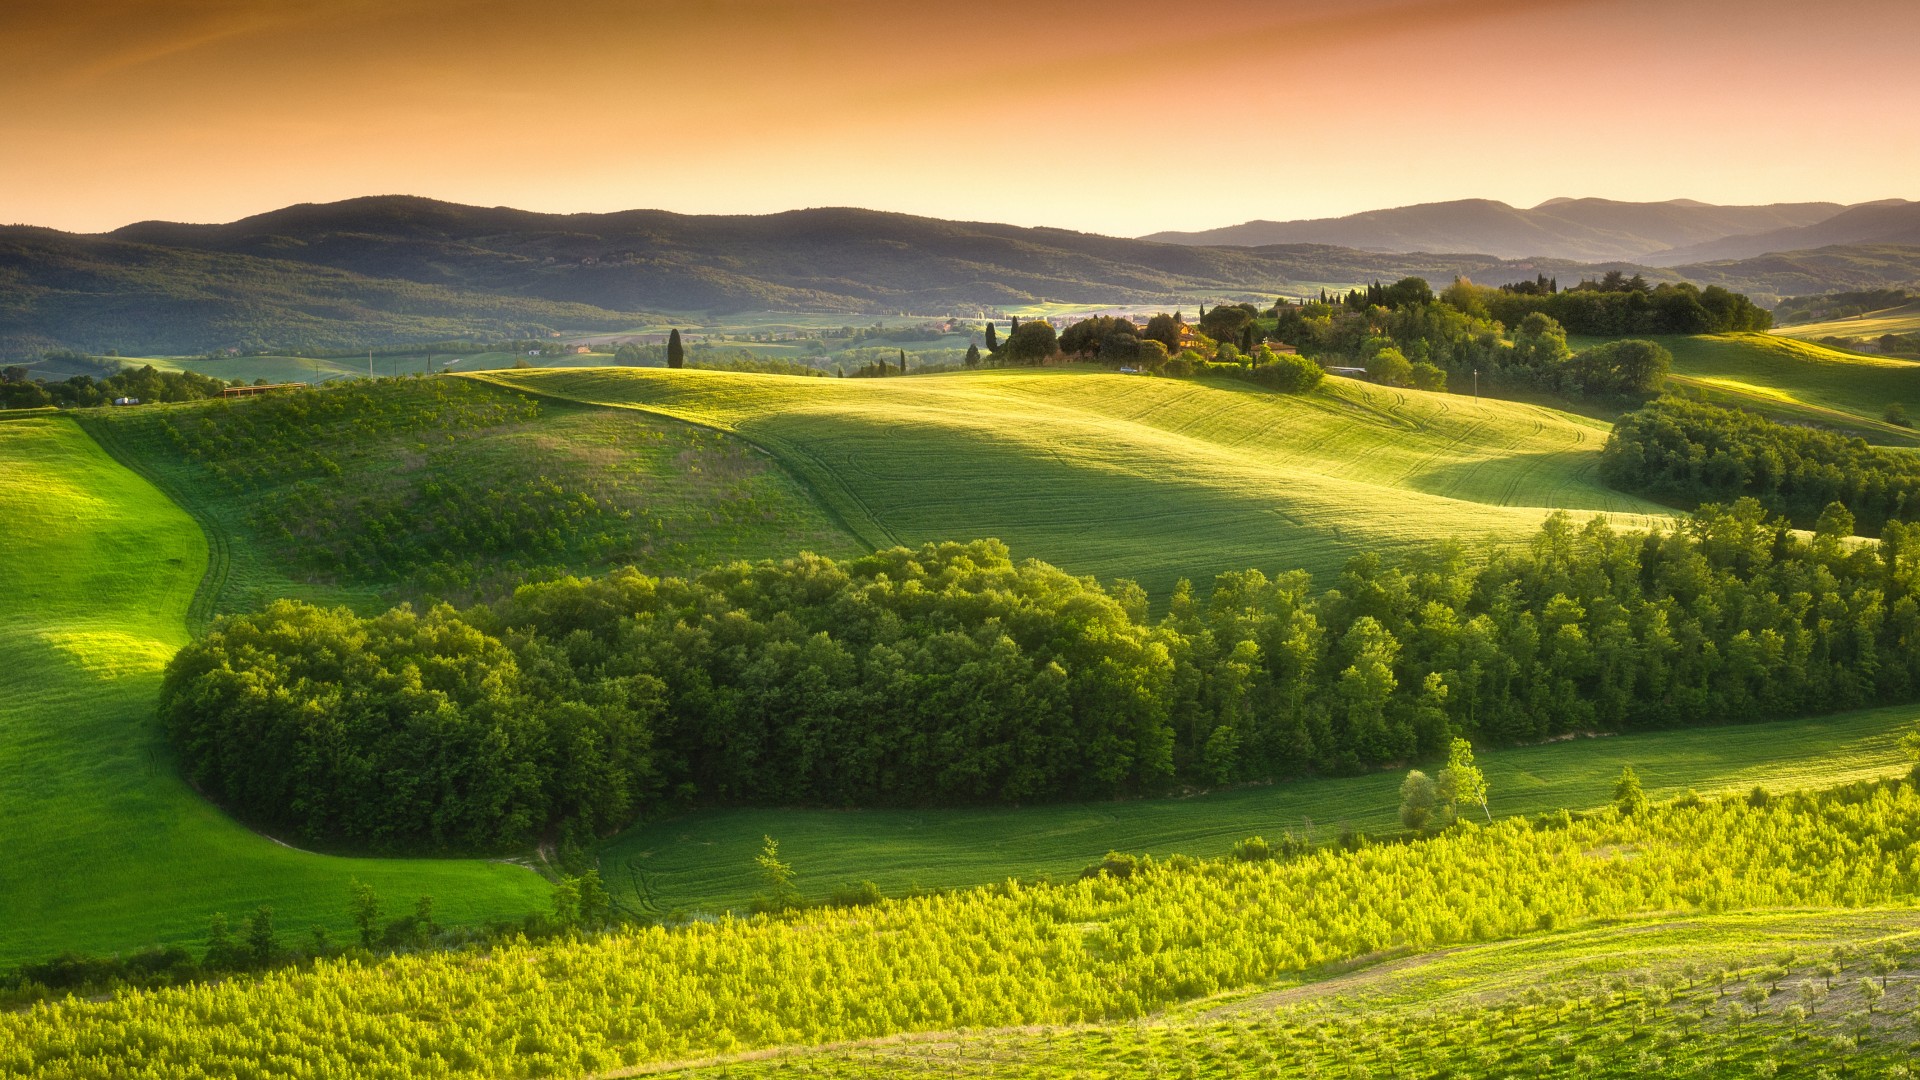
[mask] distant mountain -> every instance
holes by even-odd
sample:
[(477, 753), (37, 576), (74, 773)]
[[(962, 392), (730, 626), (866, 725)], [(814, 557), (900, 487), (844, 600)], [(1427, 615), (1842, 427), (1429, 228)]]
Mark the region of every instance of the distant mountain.
[(20, 353), (60, 345), (96, 350), (187, 352), (234, 345), (330, 348), (486, 334), (618, 329), (647, 319), (643, 312), (774, 309), (876, 313), (957, 313), (1040, 302), (1149, 305), (1229, 297), (1298, 294), (1322, 284), (1417, 275), (1444, 282), (1461, 273), (1493, 281), (1580, 271), (1571, 263), (1507, 262), (1485, 256), (1383, 256), (1318, 244), (1256, 250), (1167, 245), (1053, 229), (941, 220), (854, 209), (814, 209), (760, 216), (694, 216), (647, 210), (607, 214), (553, 215), (394, 196), (292, 207), (221, 225), (145, 222), (93, 237), (29, 228), (0, 229), (0, 352)]
[[(1599, 199), (1554, 199), (1528, 210), (1491, 200), (1461, 200), (1373, 211), (1344, 217), (1280, 222), (1260, 221), (1194, 233), (1161, 232), (1143, 239), (1177, 244), (1255, 246), (1306, 243), (1326, 244), (1379, 252), (1481, 252), (1503, 258), (1549, 257), (1581, 261), (1648, 261), (1653, 253), (1738, 235), (1803, 227), (1826, 220), (1847, 209), (1838, 203), (1806, 203), (1759, 206), (1717, 206), (1686, 200), (1639, 204)], [(1668, 263), (1692, 261), (1681, 257)]]
[[(1755, 298), (1914, 283), (1920, 248), (1825, 249), (1747, 262), (1721, 260), (1662, 269), (1627, 261), (1461, 254), (1386, 254), (1333, 245), (1197, 246), (848, 209), (812, 209), (760, 216), (693, 216), (646, 210), (607, 214), (553, 215), (403, 197), (376, 197), (297, 206), (225, 224), (142, 223), (93, 237), (25, 227), (0, 228), (0, 357), (26, 356), (52, 347), (188, 354), (221, 347), (335, 349), (401, 342), (614, 331), (657, 320), (659, 312), (794, 310), (872, 314), (960, 314), (1046, 302), (1159, 309), (1224, 299), (1311, 295), (1321, 287), (1420, 275), (1439, 286), (1459, 275), (1493, 285), (1546, 274), (1568, 284), (1615, 268), (1659, 281), (1685, 277), (1757, 294)], [(1585, 200), (1552, 204), (1560, 219), (1600, 229), (1622, 205)], [(1738, 218), (1743, 209), (1669, 205), (1675, 215), (1712, 210)], [(1509, 220), (1516, 211), (1483, 202), (1484, 220)]]
[(1888, 200), (1858, 205), (1814, 223), (1745, 235), (1729, 236), (1660, 253), (1645, 260), (1656, 265), (1675, 265), (1697, 262), (1746, 259), (1774, 252), (1799, 252), (1838, 245), (1920, 245), (1920, 202)]

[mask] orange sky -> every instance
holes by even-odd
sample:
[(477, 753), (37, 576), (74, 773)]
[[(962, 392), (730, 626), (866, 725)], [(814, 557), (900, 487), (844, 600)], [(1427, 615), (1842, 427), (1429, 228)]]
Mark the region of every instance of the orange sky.
[(762, 212), (803, 206), (848, 205), (1124, 234), (1339, 213), (1441, 199), (1486, 195), (1526, 206), (1557, 195), (1748, 202), (1920, 197), (1920, 3), (1915, 0), (1378, 0), (1177, 4), (1146, 0), (786, 3), (781, 0), (274, 0), (5, 0), (0, 18), (0, 220), (93, 231), (147, 218), (222, 221), (287, 204), (392, 192), (554, 211), (658, 207), (688, 212)]

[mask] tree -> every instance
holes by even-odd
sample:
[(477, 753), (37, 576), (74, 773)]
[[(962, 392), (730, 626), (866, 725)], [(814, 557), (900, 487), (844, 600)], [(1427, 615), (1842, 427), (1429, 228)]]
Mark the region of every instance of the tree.
[(985, 326), (984, 340), (989, 354), (995, 354), (999, 352), (1000, 346), (997, 335), (996, 325), (990, 321)]
[(1426, 360), (1412, 364), (1409, 375), (1410, 385), (1416, 389), (1433, 392), (1444, 392), (1447, 387), (1447, 375), (1444, 369)]
[(1412, 379), (1413, 367), (1399, 348), (1389, 346), (1379, 350), (1364, 364), (1370, 378), (1377, 382), (1388, 385), (1405, 385)]
[(1011, 332), (1003, 349), (1006, 360), (1017, 363), (1038, 363), (1054, 355), (1057, 351), (1057, 335), (1051, 324), (1043, 320), (1034, 320), (1019, 327)]
[(763, 847), (755, 859), (755, 864), (768, 891), (771, 906), (782, 908), (790, 906), (797, 893), (794, 883), (795, 873), (791, 865), (780, 860), (778, 842), (770, 836), (763, 836)]
[(1448, 764), (1440, 775), (1439, 786), (1441, 798), (1453, 808), (1463, 804), (1478, 805), (1489, 823), (1491, 819), (1488, 803), (1488, 786), (1483, 773), (1476, 765), (1470, 742), (1463, 738), (1454, 738), (1450, 743)]
[(1633, 767), (1629, 764), (1624, 766), (1614, 786), (1613, 799), (1615, 805), (1623, 815), (1634, 815), (1644, 812), (1648, 806), (1648, 801)]
[(437, 936), (439, 929), (434, 916), (435, 901), (431, 895), (422, 895), (416, 900), (415, 918), (424, 943)]
[(563, 876), (552, 884), (551, 904), (556, 922), (563, 927), (576, 927), (581, 925), (580, 888), (579, 878), (569, 876)]
[(248, 957), (254, 965), (263, 966), (270, 963), (277, 949), (272, 907), (262, 905), (250, 916), (246, 925), (246, 938)]
[(1151, 317), (1141, 335), (1145, 339), (1158, 342), (1164, 347), (1169, 355), (1176, 353), (1180, 347), (1179, 342), (1182, 324), (1178, 316), (1161, 313)]
[(613, 909), (612, 899), (597, 869), (587, 869), (577, 880), (577, 909), (581, 925), (591, 928), (604, 927), (612, 921)]
[(1437, 786), (1431, 777), (1419, 770), (1411, 770), (1400, 788), (1401, 800), (1399, 815), (1403, 826), (1412, 830), (1423, 830), (1432, 822), (1439, 804), (1439, 796)]
[(965, 366), (972, 368), (979, 367), (981, 360), (980, 351), (978, 346), (970, 343), (964, 361)]
[(362, 947), (371, 948), (374, 944), (380, 911), (380, 903), (374, 888), (370, 885), (353, 880), (350, 885), (349, 914), (352, 921), (359, 929)]
[(899, 370), (902, 375), (907, 374), (907, 358), (904, 349), (900, 349), (898, 354)]
[(678, 328), (672, 328), (670, 333), (666, 349), (666, 359), (668, 368), (679, 369), (684, 367), (685, 357), (685, 350)]
[(1658, 393), (1671, 369), (1672, 355), (1665, 347), (1651, 341), (1630, 339), (1604, 343), (1575, 355), (1562, 366), (1560, 380), (1564, 388), (1576, 393), (1599, 395), (1650, 395)]

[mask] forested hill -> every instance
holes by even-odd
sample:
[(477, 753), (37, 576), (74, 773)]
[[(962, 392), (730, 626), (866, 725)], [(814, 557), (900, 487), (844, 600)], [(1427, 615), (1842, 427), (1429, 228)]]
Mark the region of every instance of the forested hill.
[[(1255, 246), (1296, 243), (1322, 243), (1380, 252), (1443, 251), (1482, 251), (1506, 258), (1543, 257), (1593, 261), (1622, 260), (1668, 264), (1692, 260), (1655, 258), (1656, 252), (1728, 238), (1814, 225), (1848, 209), (1837, 203), (1801, 203), (1754, 206), (1718, 206), (1686, 200), (1640, 203), (1587, 198), (1551, 200), (1532, 208), (1519, 208), (1495, 200), (1469, 199), (1385, 209), (1334, 218), (1286, 221), (1256, 221), (1198, 232), (1153, 234), (1145, 239), (1186, 244)], [(1743, 253), (1750, 255), (1787, 248), (1762, 246)]]
[[(1658, 270), (1624, 264), (1502, 258), (1483, 254), (1391, 255), (1320, 244), (1287, 244), (1255, 248), (1178, 245), (1052, 229), (944, 220), (855, 209), (813, 209), (759, 216), (693, 216), (650, 210), (568, 215), (473, 207), (400, 195), (291, 207), (225, 224), (142, 223), (91, 237), (25, 227), (0, 228), (0, 358), (18, 358), (56, 347), (179, 354), (222, 348), (324, 349), (481, 336), (530, 337), (632, 327), (659, 311), (805, 310), (871, 314), (960, 314), (1047, 302), (1156, 308), (1223, 299), (1310, 294), (1324, 286), (1419, 276), (1440, 284), (1462, 274), (1489, 286), (1546, 275), (1573, 282), (1615, 268), (1656, 281), (1688, 278), (1754, 294), (1757, 299), (1822, 292), (1820, 262), (1767, 267), (1765, 279), (1750, 283), (1741, 262)], [(1905, 283), (1920, 271), (1920, 247), (1863, 265), (1842, 259), (1836, 289)]]

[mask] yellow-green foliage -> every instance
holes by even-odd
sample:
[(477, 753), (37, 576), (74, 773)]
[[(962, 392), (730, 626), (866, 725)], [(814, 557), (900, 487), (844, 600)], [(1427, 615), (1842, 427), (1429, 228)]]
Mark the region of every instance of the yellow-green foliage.
[(826, 1075), (845, 1080), (964, 1076), (986, 1080), (1111, 1080), (1141, 1076), (1240, 1078), (1385, 1076), (1427, 1078), (1503, 1076), (1592, 1078), (1813, 1076), (1842, 1058), (1850, 1076), (1905, 1077), (1919, 1031), (1913, 970), (1920, 961), (1920, 914), (1908, 907), (1859, 911), (1771, 912), (1638, 920), (1408, 957), (1397, 956), (1248, 996), (1209, 1000), (1144, 1022), (934, 1033), (783, 1052), (724, 1056), (712, 1064), (664, 1073), (679, 1080), (779, 1080)]
[(39, 1077), (97, 1076), (108, 1061), (115, 1077), (290, 1076), (514, 1076), (567, 1074), (765, 1046), (811, 1044), (915, 1030), (1117, 1019), (1391, 947), (1420, 949), (1641, 912), (1802, 905), (1864, 906), (1913, 895), (1920, 878), (1913, 843), (1920, 835), (1920, 795), (1907, 783), (1881, 783), (1814, 795), (1673, 804), (1636, 815), (1471, 827), (1425, 842), (1312, 853), (1291, 862), (1147, 865), (1110, 857), (1110, 872), (1067, 886), (986, 889), (799, 915), (641, 929), (555, 944), (338, 962), (215, 985), (128, 993), (101, 1002), (62, 1000), (0, 1017), (0, 1071)]
[(1284, 395), (1228, 381), (1169, 380), (1073, 370), (1001, 370), (905, 379), (833, 380), (650, 369), (581, 369), (487, 374), (479, 378), (558, 397), (643, 410), (736, 432), (771, 450), (862, 538), (875, 547), (986, 535), (1076, 573), (1134, 578), (1162, 597), (1181, 576), (1203, 581), (1227, 570), (1306, 568), (1326, 575), (1359, 550), (1401, 553), (1441, 538), (1510, 540), (1532, 534), (1551, 508), (1616, 513), (1623, 525), (1644, 525), (1659, 508), (1603, 487), (1594, 471), (1607, 429), (1600, 423), (1531, 405), (1388, 388), (1331, 378), (1310, 394)]

